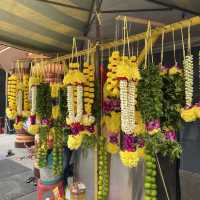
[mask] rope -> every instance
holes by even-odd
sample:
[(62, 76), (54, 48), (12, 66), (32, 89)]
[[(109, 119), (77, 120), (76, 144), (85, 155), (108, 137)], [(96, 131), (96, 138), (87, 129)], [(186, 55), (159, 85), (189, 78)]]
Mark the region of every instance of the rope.
[(163, 60), (164, 48), (164, 36), (165, 32), (163, 30), (162, 34), (162, 38), (161, 49), (161, 60), (160, 62), (162, 67), (163, 64)]
[(185, 60), (185, 49), (184, 40), (184, 36), (182, 26), (181, 28), (181, 38), (182, 42), (183, 56), (183, 60)]
[(173, 46), (173, 50), (174, 58), (175, 66), (177, 62), (176, 59), (176, 50), (175, 41), (174, 28), (172, 30)]
[(157, 164), (158, 168), (161, 178), (165, 191), (167, 199), (168, 200), (170, 200), (169, 195), (165, 181), (164, 177), (160, 164), (157, 154), (155, 154)]
[(191, 55), (191, 36), (190, 31), (191, 27), (190, 29), (191, 26), (189, 22), (188, 31), (188, 54)]

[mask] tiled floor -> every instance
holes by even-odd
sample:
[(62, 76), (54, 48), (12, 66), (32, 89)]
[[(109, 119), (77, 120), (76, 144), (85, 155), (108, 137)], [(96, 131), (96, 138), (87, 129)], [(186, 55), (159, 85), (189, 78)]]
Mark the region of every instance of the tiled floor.
[[(15, 155), (8, 158), (10, 159), (21, 164), (22, 165), (31, 169), (33, 169), (33, 160), (29, 159), (27, 159), (27, 150), (25, 149), (19, 149), (14, 147), (15, 135), (8, 135), (2, 134), (4, 135), (0, 135), (0, 159), (4, 159), (8, 151), (8, 150), (12, 150)], [(36, 192), (33, 192), (33, 193), (26, 195), (22, 197), (15, 199), (18, 200), (35, 200), (37, 199), (36, 194)], [(23, 158), (25, 159), (20, 159)]]

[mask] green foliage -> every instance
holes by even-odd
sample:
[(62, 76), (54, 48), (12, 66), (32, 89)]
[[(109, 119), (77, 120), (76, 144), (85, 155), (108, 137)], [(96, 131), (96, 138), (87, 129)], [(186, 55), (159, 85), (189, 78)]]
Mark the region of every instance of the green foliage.
[(180, 144), (176, 141), (174, 141), (166, 140), (164, 134), (161, 132), (160, 132), (152, 136), (146, 134), (145, 140), (146, 148), (149, 152), (160, 153), (164, 156), (169, 156), (171, 160), (176, 160), (174, 159), (179, 158), (182, 152), (182, 149)]
[(138, 85), (138, 103), (139, 109), (141, 112), (144, 122), (147, 122), (155, 119), (159, 119), (163, 114), (162, 107), (163, 95), (162, 90), (163, 82), (162, 84), (162, 79), (159, 74), (159, 70), (158, 67), (153, 64), (149, 66), (145, 69), (141, 69), (141, 74), (142, 78)]
[(180, 127), (181, 121), (180, 113), (179, 112), (182, 106), (183, 108), (185, 100), (184, 95), (184, 81), (183, 77), (179, 74), (175, 74), (177, 75), (169, 76), (170, 75), (163, 76), (163, 88), (162, 88), (164, 96), (163, 101), (163, 115), (161, 118), (161, 124), (163, 128), (165, 127), (169, 127), (173, 129), (174, 130), (178, 131)]
[(51, 90), (49, 84), (43, 83), (41, 83), (37, 88), (36, 106), (36, 111), (38, 116), (42, 119), (47, 119), (51, 117), (52, 108), (51, 95)]
[(61, 112), (60, 120), (62, 124), (65, 124), (67, 113), (67, 88), (64, 88), (60, 89), (60, 103), (59, 101), (60, 109), (60, 114)]

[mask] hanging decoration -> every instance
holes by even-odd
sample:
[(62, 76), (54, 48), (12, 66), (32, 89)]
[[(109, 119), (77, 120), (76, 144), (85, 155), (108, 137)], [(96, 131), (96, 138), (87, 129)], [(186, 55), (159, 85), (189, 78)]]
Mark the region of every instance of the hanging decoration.
[[(121, 118), (121, 130), (122, 130), (124, 134), (123, 139), (123, 147), (121, 151), (120, 152), (120, 157), (124, 165), (130, 167), (136, 167), (138, 163), (139, 160), (137, 140), (133, 134), (136, 125), (135, 124), (135, 116), (136, 94), (136, 87), (137, 81), (141, 80), (140, 79), (140, 75), (137, 63), (137, 59), (135, 55), (130, 58), (130, 51), (128, 35), (127, 26), (127, 20), (125, 16), (124, 21), (124, 28), (123, 26), (124, 34), (124, 38), (123, 55), (119, 63), (116, 68), (116, 76), (119, 83), (120, 95)], [(125, 56), (125, 40), (126, 40), (128, 41), (128, 45), (129, 57)]]
[(7, 93), (8, 99), (8, 107), (6, 108), (6, 112), (7, 116), (10, 120), (14, 120), (16, 118), (17, 114), (17, 101), (16, 103), (17, 90), (18, 78), (16, 74), (12, 74), (8, 79), (8, 95)]
[(36, 107), (37, 103), (36, 105), (37, 93), (37, 87), (40, 83), (40, 78), (36, 76), (33, 76), (32, 71), (32, 67), (31, 70), (31, 76), (29, 80), (29, 92), (31, 95), (31, 114), (29, 118), (30, 124), (28, 128), (28, 132), (32, 135), (37, 135), (35, 134), (39, 133), (39, 125), (36, 121)]
[(104, 200), (108, 199), (109, 189), (109, 172), (108, 165), (109, 167), (108, 160), (108, 152), (107, 154), (105, 143), (106, 141), (104, 136), (100, 136), (98, 146), (99, 146), (98, 157), (98, 190), (97, 199), (100, 200)]
[[(193, 54), (192, 56), (191, 51), (190, 32), (190, 25), (188, 28), (188, 53), (185, 57), (185, 51), (184, 54), (184, 59), (183, 64), (184, 70), (185, 88), (185, 107), (181, 109), (181, 115), (182, 119), (186, 122), (190, 122), (194, 121), (198, 118), (199, 108), (198, 104), (193, 106), (192, 103), (193, 105)], [(183, 52), (184, 50), (184, 43), (182, 40), (183, 48)]]

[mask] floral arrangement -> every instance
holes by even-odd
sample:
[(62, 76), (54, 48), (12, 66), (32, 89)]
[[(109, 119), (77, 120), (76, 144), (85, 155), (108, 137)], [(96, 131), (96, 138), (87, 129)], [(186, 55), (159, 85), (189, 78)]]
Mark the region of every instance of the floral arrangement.
[(182, 119), (186, 122), (191, 122), (196, 120), (199, 116), (200, 110), (198, 104), (194, 105), (194, 106), (192, 105), (193, 95), (193, 54), (192, 56), (191, 54), (186, 56), (184, 61), (183, 62), (184, 69), (185, 87), (185, 103), (186, 103), (185, 107), (181, 109), (181, 115)]
[(28, 128), (28, 132), (33, 135), (35, 135), (35, 134), (39, 133), (39, 124), (36, 123), (36, 106), (37, 90), (37, 86), (39, 85), (40, 81), (38, 77), (31, 76), (29, 80), (29, 90), (31, 94), (31, 114), (29, 118), (30, 124), (30, 126)]
[(24, 74), (23, 77), (23, 110), (22, 115), (27, 118), (30, 116), (30, 110), (29, 95), (29, 76), (28, 74)]
[(112, 111), (111, 113), (110, 111), (110, 115), (105, 115), (103, 118), (103, 122), (105, 125), (107, 137), (106, 145), (106, 149), (110, 154), (114, 154), (118, 153), (120, 148), (119, 145), (120, 129), (121, 129), (120, 122), (120, 114), (121, 113)]
[(124, 165), (130, 167), (135, 167), (139, 161), (139, 157), (137, 153), (137, 149), (138, 145), (133, 144), (135, 143), (133, 132), (136, 126), (135, 120), (135, 116), (136, 94), (136, 86), (137, 82), (141, 79), (137, 63), (137, 58), (134, 56), (129, 59), (128, 57), (124, 56), (122, 56), (119, 63), (116, 68), (116, 76), (119, 83), (120, 92), (120, 96), (121, 118), (121, 129), (124, 134), (125, 134), (123, 138), (123, 148), (120, 152), (120, 157)]
[(6, 112), (7, 116), (10, 120), (14, 120), (16, 118), (17, 114), (17, 105), (16, 101), (17, 91), (17, 87), (18, 79), (16, 75), (17, 74), (12, 74), (8, 79), (8, 107), (6, 108)]
[[(63, 82), (67, 87), (67, 99), (68, 115), (66, 119), (66, 122), (69, 127), (70, 125), (71, 133), (68, 138), (68, 147), (71, 149), (75, 149), (79, 148), (82, 142), (83, 136), (82, 131), (84, 131), (84, 127), (82, 123), (83, 111), (83, 85), (85, 81), (83, 73), (77, 70), (73, 70), (73, 68), (69, 71), (69, 73), (65, 75)], [(71, 67), (75, 67), (76, 68), (77, 67), (77, 63), (70, 63)], [(74, 97), (75, 91), (75, 87), (76, 89), (76, 106), (75, 105)], [(75, 113), (75, 108), (76, 108), (76, 112)]]

